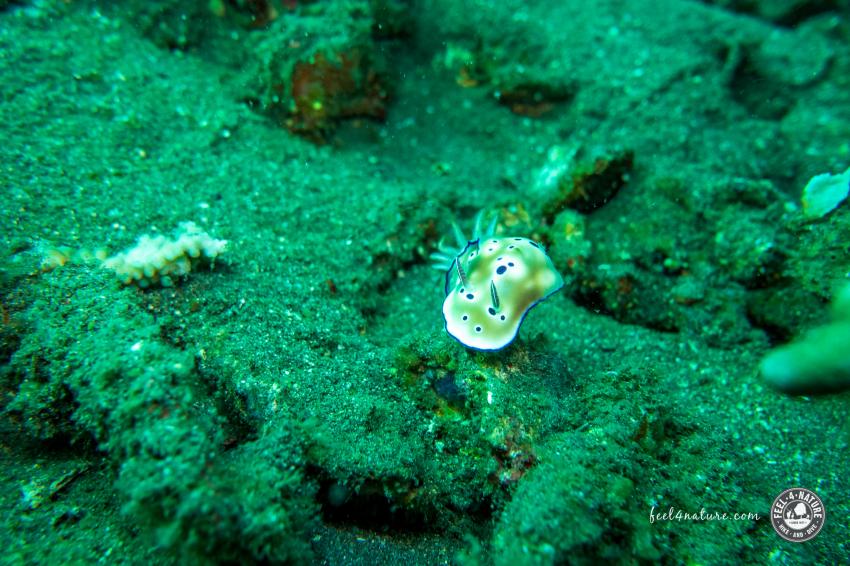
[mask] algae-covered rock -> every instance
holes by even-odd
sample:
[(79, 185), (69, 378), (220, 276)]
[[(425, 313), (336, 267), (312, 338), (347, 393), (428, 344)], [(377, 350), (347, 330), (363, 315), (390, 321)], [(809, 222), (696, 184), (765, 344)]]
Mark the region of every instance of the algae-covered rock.
[(555, 266), (563, 273), (568, 275), (583, 274), (586, 270), (586, 263), (592, 252), (592, 243), (587, 234), (586, 218), (580, 212), (570, 209), (565, 209), (555, 217), (553, 224), (548, 233), (548, 239), (552, 243), (548, 251)]
[(169, 549), (185, 563), (200, 564), (227, 561), (306, 563), (310, 555), (309, 535), (315, 515), (313, 484), (303, 478), (304, 460), (299, 436), (284, 420), (269, 423), (257, 440), (250, 440), (208, 391), (209, 385), (196, 366), (194, 354), (162, 339), (163, 328), (123, 294), (117, 295), (108, 273), (71, 266), (52, 272), (46, 282), (51, 291), (21, 314), (29, 330), (23, 337), (0, 384), (8, 393), (3, 411), (42, 438), (92, 438), (116, 468), (115, 488), (131, 520), (155, 535), (155, 543)]
[(810, 84), (822, 78), (833, 56), (833, 51), (828, 41), (818, 34), (799, 31), (790, 32), (777, 29), (766, 36), (758, 48), (753, 51), (752, 56), (759, 71), (771, 81), (792, 86), (798, 86)]
[(560, 449), (544, 455), (545, 461), (529, 473), (502, 515), (494, 536), (493, 547), (496, 565), (589, 563), (595, 560), (617, 560), (629, 555), (644, 560), (656, 560), (659, 556), (646, 522), (636, 520), (637, 515), (644, 510), (638, 509), (633, 480), (615, 472), (599, 474), (596, 465), (609, 465), (625, 455), (623, 449), (614, 442), (603, 444), (595, 434), (572, 433), (563, 435)]
[(316, 142), (325, 142), (340, 121), (359, 117), (383, 120), (386, 112), (387, 92), (384, 85), (380, 52), (374, 48), (371, 38), (372, 19), (366, 15), (371, 13), (368, 2), (359, 0), (354, 2), (315, 3), (303, 6), (296, 12), (284, 12), (265, 30), (248, 37), (249, 82), (261, 110), (286, 128)]

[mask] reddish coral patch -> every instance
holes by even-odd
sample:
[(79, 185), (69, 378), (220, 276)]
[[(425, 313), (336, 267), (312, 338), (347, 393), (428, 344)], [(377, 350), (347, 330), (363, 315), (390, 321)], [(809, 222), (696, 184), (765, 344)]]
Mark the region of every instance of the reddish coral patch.
[(386, 111), (386, 95), (376, 71), (358, 49), (334, 55), (329, 58), (321, 53), (314, 56), (311, 61), (303, 61), (296, 64), (291, 79), (292, 112), (285, 123), (289, 129), (316, 141), (322, 141), (341, 119), (361, 117), (384, 120)]

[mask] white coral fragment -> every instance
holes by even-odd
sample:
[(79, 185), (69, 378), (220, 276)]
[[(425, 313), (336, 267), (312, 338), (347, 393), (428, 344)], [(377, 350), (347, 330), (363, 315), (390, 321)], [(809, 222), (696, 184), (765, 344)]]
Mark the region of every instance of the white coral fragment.
[(827, 173), (817, 175), (809, 181), (803, 191), (802, 196), (803, 213), (806, 218), (812, 220), (821, 218), (833, 210), (846, 199), (850, 190), (850, 167), (843, 174), (835, 175)]
[(103, 267), (113, 270), (124, 284), (136, 284), (143, 288), (156, 284), (172, 286), (174, 277), (185, 276), (202, 261), (211, 262), (226, 249), (227, 241), (213, 238), (201, 229), (193, 222), (181, 222), (175, 231), (173, 239), (160, 235), (152, 237), (145, 235), (140, 238), (134, 247), (104, 260)]

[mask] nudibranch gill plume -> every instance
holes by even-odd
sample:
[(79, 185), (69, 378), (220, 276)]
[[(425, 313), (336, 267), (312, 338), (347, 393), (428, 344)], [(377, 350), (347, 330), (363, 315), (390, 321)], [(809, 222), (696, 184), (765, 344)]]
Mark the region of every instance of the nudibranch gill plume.
[(458, 247), (454, 249), (441, 243), (438, 252), (431, 255), (435, 268), (445, 270), (445, 287), (446, 297), (443, 304), (443, 313), (447, 332), (466, 347), (477, 350), (490, 351), (500, 350), (510, 344), (515, 338), (523, 320), (530, 309), (562, 288), (563, 279), (540, 244), (523, 237), (498, 237), (494, 235), (497, 218), (493, 218), (485, 230), (481, 231), (483, 212), (477, 215), (471, 240), (467, 239), (457, 225), (452, 224)]

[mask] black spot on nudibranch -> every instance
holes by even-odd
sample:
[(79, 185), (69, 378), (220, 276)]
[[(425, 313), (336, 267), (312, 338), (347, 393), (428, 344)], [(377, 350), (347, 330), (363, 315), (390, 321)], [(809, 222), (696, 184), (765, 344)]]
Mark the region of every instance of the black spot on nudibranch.
[(510, 245), (509, 247), (508, 245), (508, 249), (514, 249), (515, 247), (514, 245)]
[(461, 319), (465, 321), (468, 320), (468, 315), (463, 315)]
[(522, 238), (514, 238), (515, 241), (522, 241)]
[(536, 243), (532, 241), (529, 241), (529, 244), (536, 248), (539, 248), (539, 245)]
[(491, 306), (490, 308), (489, 306), (488, 311), (490, 315), (495, 315), (496, 313), (496, 312)]
[(476, 326), (475, 328), (476, 332), (481, 332), (482, 328), (481, 326)]
[(508, 262), (508, 266), (511, 267), (513, 267), (515, 264), (512, 262)]
[(500, 266), (496, 269), (496, 273), (500, 275), (505, 273), (507, 269), (504, 265)]
[(505, 320), (506, 319), (505, 315), (501, 315), (500, 318), (501, 320)]
[(474, 299), (474, 295), (470, 293), (466, 295), (467, 299), (471, 300)]

